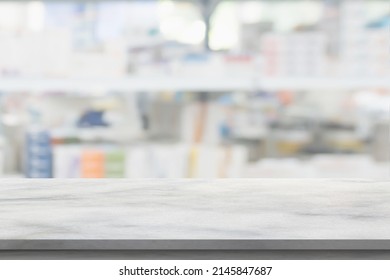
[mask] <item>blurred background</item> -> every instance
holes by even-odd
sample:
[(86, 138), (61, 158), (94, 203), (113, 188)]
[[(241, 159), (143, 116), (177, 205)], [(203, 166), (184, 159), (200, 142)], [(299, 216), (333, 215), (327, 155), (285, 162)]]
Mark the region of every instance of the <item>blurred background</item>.
[(129, 1), (0, 1), (0, 173), (2, 177), (65, 178), (260, 178), (266, 177), (389, 178), (390, 50), (390, 2), (386, 0), (323, 1), (319, 0), (251, 1), (218, 0), (158, 1)]

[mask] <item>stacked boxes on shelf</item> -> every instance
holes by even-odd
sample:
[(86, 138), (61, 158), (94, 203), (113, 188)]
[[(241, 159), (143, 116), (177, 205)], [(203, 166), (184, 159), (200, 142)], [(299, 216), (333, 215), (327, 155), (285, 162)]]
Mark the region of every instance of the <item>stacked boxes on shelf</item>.
[(357, 1), (348, 1), (341, 4), (340, 11), (340, 52), (341, 74), (348, 76), (366, 76), (366, 69), (365, 64), (367, 61), (368, 47), (368, 38), (366, 37), (367, 33), (365, 29), (366, 21), (366, 14), (364, 2), (359, 0)]
[(384, 28), (382, 27), (380, 28), (374, 28), (370, 29), (367, 35), (367, 39), (366, 39), (369, 44), (369, 49), (371, 50), (368, 55), (367, 64), (366, 66), (367, 70), (367, 75), (371, 77), (378, 77), (385, 78), (389, 76), (390, 72), (390, 57), (389, 59), (390, 42), (389, 27)]
[(57, 178), (118, 178), (125, 177), (125, 152), (122, 148), (100, 146), (92, 147), (94, 146), (85, 147), (81, 145), (54, 145), (54, 157), (53, 176)]
[(384, 25), (372, 26), (370, 27), (367, 21), (367, 9), (365, 1), (346, 1), (341, 4), (340, 13), (340, 55), (341, 71), (343, 75), (358, 77), (386, 77), (389, 73), (389, 46), (390, 42), (388, 26)]
[(271, 32), (264, 35), (261, 40), (261, 48), (263, 56), (263, 64), (262, 71), (264, 76), (311, 77), (315, 77), (322, 76), (326, 70), (326, 42), (324, 34), (321, 32), (307, 31), (303, 32), (283, 33), (275, 33)]
[(100, 146), (90, 147), (67, 145), (61, 145), (55, 146), (54, 151), (55, 158), (54, 167), (54, 177), (59, 178), (125, 178), (201, 178), (238, 177), (246, 162), (247, 156), (246, 150), (240, 146), (230, 146), (222, 147), (206, 145), (157, 144), (144, 144), (140, 145), (136, 145), (130, 148)]

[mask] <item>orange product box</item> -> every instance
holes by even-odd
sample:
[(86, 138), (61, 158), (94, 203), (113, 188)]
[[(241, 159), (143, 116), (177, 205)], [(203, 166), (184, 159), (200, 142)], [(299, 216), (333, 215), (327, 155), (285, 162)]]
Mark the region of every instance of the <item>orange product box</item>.
[(97, 150), (86, 150), (88, 151), (83, 151), (81, 157), (81, 177), (84, 178), (103, 178), (104, 176), (104, 155), (103, 151)]

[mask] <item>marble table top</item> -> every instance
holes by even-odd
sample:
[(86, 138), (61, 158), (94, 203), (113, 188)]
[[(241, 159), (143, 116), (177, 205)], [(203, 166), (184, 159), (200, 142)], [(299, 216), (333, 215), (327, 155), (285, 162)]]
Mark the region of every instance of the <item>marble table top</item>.
[(173, 180), (157, 180), (153, 179), (135, 180), (119, 179), (115, 180), (69, 179), (2, 179), (0, 183), (0, 240), (171, 240), (315, 240), (319, 239), (356, 240), (379, 240), (390, 239), (390, 181), (315, 179), (246, 179), (200, 180), (181, 179)]

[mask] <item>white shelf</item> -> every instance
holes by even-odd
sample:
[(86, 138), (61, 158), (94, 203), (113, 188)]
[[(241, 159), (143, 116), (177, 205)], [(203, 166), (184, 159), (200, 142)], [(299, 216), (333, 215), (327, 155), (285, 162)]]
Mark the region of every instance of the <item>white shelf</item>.
[(163, 77), (137, 77), (106, 79), (77, 79), (73, 78), (65, 79), (40, 79), (0, 78), (0, 91), (80, 91), (90, 92), (99, 91), (163, 91), (167, 90), (184, 91), (209, 91), (213, 92), (220, 91), (243, 90), (252, 90), (256, 88), (256, 80), (249, 78), (237, 78), (233, 77), (221, 78), (211, 78), (169, 77)]
[(375, 78), (361, 78), (355, 77), (357, 78), (286, 78), (284, 79), (280, 78), (276, 78), (262, 79), (259, 83), (259, 88), (270, 90), (288, 89), (295, 90), (359, 90), (371, 88), (381, 88), (390, 89), (390, 79)]
[(279, 90), (283, 89), (294, 90), (348, 90), (372, 88), (383, 88), (390, 89), (390, 79), (370, 79), (348, 78), (264, 78), (228, 76), (224, 77), (166, 77), (161, 76), (157, 77), (135, 77), (108, 79), (66, 78), (60, 79), (15, 78), (0, 78), (0, 91), (16, 91), (37, 92), (60, 91), (67, 91), (91, 93), (95, 92), (118, 91), (136, 92), (145, 91), (202, 91), (213, 92), (236, 91), (248, 91), (260, 89), (267, 90)]

